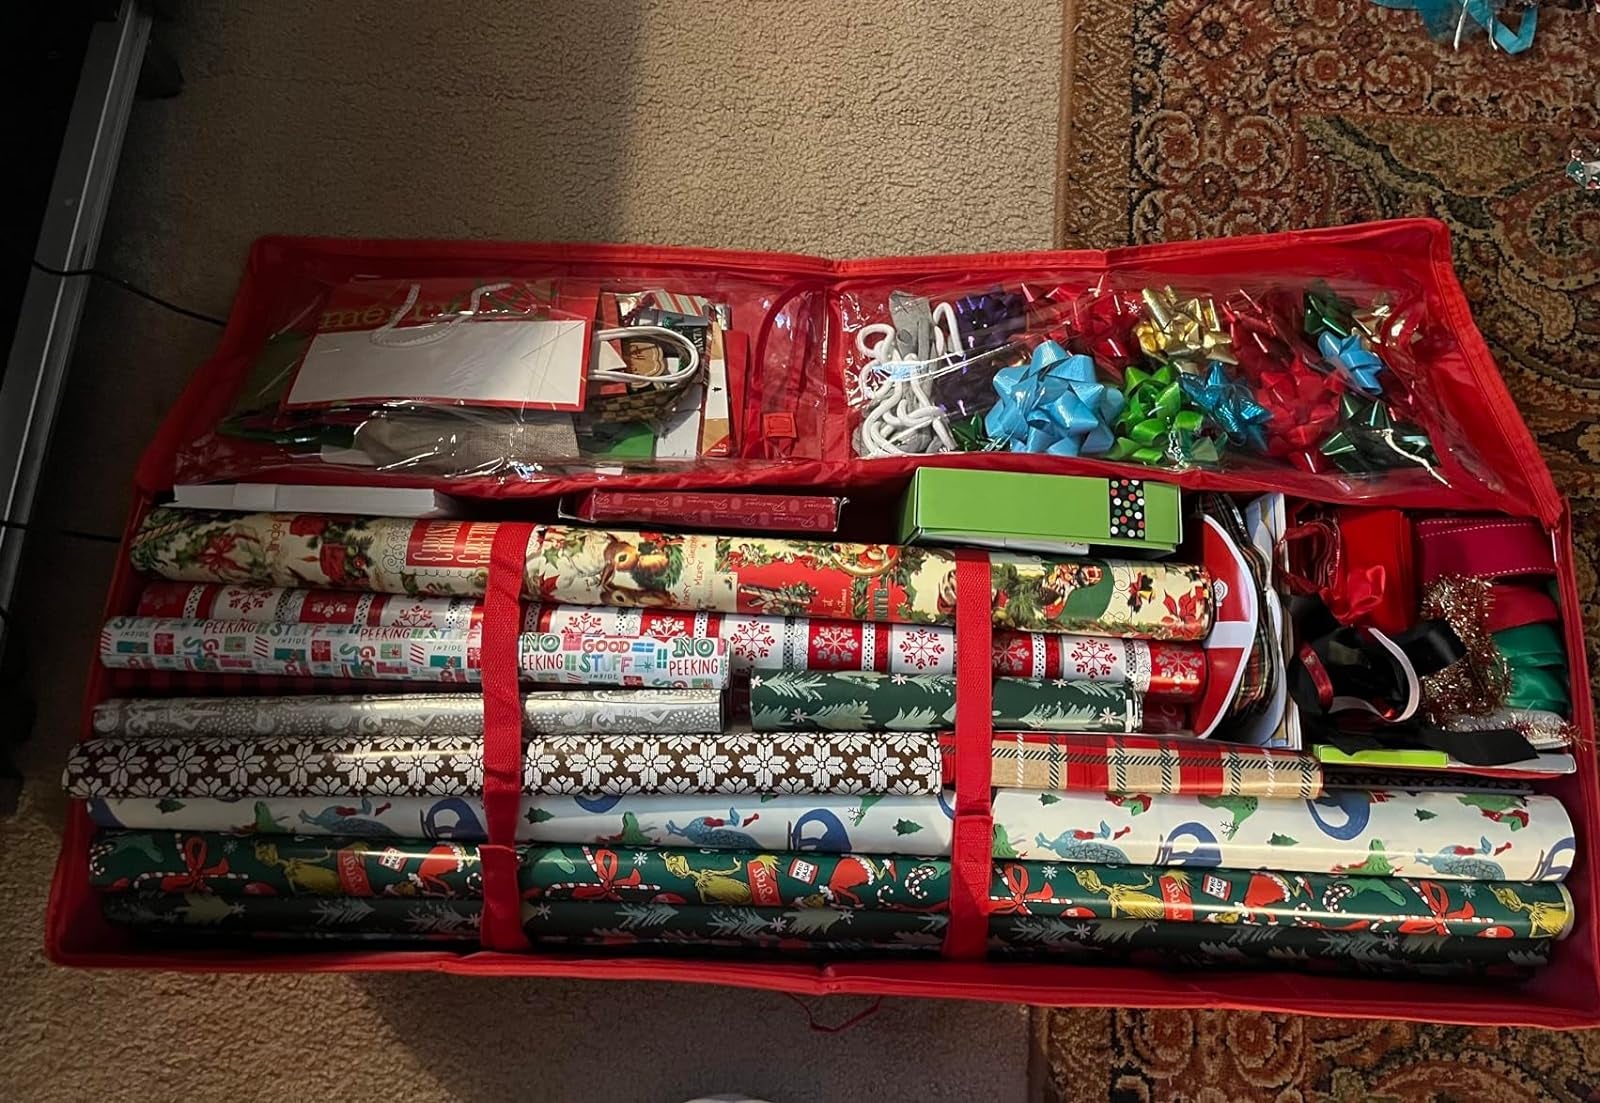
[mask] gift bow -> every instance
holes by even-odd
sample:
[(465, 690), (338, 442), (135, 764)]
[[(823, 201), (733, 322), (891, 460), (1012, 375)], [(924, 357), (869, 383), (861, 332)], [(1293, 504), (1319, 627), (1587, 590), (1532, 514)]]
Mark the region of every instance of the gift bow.
[(1193, 376), (1182, 376), (1180, 383), (1185, 396), (1206, 416), (1216, 423), (1234, 444), (1248, 446), (1259, 452), (1265, 452), (1267, 444), (1264, 428), (1272, 419), (1272, 413), (1252, 397), (1249, 388), (1231, 378), (1221, 363), (1213, 362), (1203, 380)]
[(1368, 396), (1375, 396), (1382, 393), (1382, 384), (1378, 374), (1385, 369), (1384, 362), (1370, 350), (1360, 334), (1353, 331), (1341, 338), (1323, 330), (1318, 339), (1318, 347), (1323, 356), (1338, 367), (1352, 388)]
[(1134, 333), (1147, 355), (1175, 363), (1182, 372), (1200, 374), (1203, 364), (1213, 361), (1228, 364), (1238, 364), (1232, 349), (1232, 337), (1220, 321), (1214, 299), (1196, 297), (1181, 301), (1171, 286), (1158, 291), (1147, 288), (1142, 292), (1148, 316), (1134, 325)]
[(1491, 0), (1373, 0), (1380, 6), (1398, 10), (1413, 10), (1421, 16), (1430, 35), (1441, 40), (1452, 40), (1457, 50), (1464, 32), (1480, 27), (1488, 33), (1492, 46), (1511, 54), (1523, 52), (1531, 46), (1537, 29), (1537, 8), (1531, 5), (1525, 7), (1516, 31), (1499, 19), (1500, 4)]
[(617, 889), (638, 887), (642, 879), (640, 870), (634, 867), (626, 877), (618, 877), (619, 861), (617, 853), (606, 849), (600, 849), (592, 853), (586, 853), (590, 860), (591, 868), (599, 879), (599, 884), (575, 885), (572, 890), (572, 900), (595, 900), (616, 901), (621, 899)]
[(1215, 462), (1219, 455), (1214, 441), (1198, 436), (1206, 424), (1204, 414), (1188, 405), (1178, 370), (1173, 364), (1166, 364), (1153, 372), (1129, 366), (1124, 379), (1124, 407), (1117, 423), (1118, 436), (1109, 454), (1110, 459), (1127, 459), (1150, 465), (1171, 461)]
[(161, 893), (197, 892), (206, 890), (208, 878), (224, 876), (229, 872), (229, 862), (224, 856), (216, 864), (206, 867), (207, 843), (205, 837), (194, 835), (185, 840), (181, 851), (185, 867), (185, 872), (161, 876), (159, 883)]
[(1085, 355), (1071, 355), (1052, 339), (1039, 344), (1026, 365), (1017, 365), (995, 372), (994, 385), (1000, 400), (985, 416), (985, 430), (992, 443), (1009, 447), (1012, 451), (1067, 456), (1092, 455), (1109, 451), (1116, 440), (1110, 425), (1123, 410), (1124, 395), (1096, 380), (1093, 360)]
[(1054, 894), (1052, 887), (1048, 881), (1038, 890), (1030, 891), (1030, 877), (1027, 867), (1008, 863), (1003, 868), (1003, 878), (1009, 895), (1003, 899), (995, 898), (991, 900), (990, 909), (991, 914), (1031, 914), (1028, 903), (1051, 900)]
[(1259, 377), (1255, 397), (1272, 415), (1266, 426), (1268, 453), (1272, 455), (1296, 455), (1324, 440), (1337, 423), (1342, 389), (1338, 381), (1311, 369), (1297, 356), (1284, 369), (1264, 371)]
[(1388, 406), (1381, 401), (1369, 400), (1347, 393), (1340, 401), (1340, 426), (1320, 447), (1319, 452), (1344, 472), (1355, 474), (1379, 472), (1413, 464), (1423, 468), (1436, 478), (1443, 479), (1434, 468), (1437, 458), (1427, 433), (1415, 425), (1394, 419)]
[(1027, 328), (1027, 299), (1019, 292), (994, 291), (986, 293), (967, 295), (953, 301), (951, 305), (957, 321), (958, 342), (968, 353), (979, 353), (998, 349)]

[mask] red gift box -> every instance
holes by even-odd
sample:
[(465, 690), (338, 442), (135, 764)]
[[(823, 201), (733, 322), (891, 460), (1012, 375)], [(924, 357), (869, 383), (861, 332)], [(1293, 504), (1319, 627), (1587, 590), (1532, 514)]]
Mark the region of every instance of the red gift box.
[[(580, 275), (690, 293), (710, 278), (725, 286), (737, 328), (729, 333), (727, 367), (741, 457), (690, 470), (634, 475), (565, 475), (542, 482), (385, 476), (331, 467), (258, 469), (261, 480), (343, 485), (421, 482), (479, 502), (552, 497), (595, 489), (734, 491), (807, 488), (889, 502), (921, 464), (1106, 476), (1126, 471), (1106, 461), (1038, 455), (982, 453), (860, 462), (851, 458), (845, 344), (832, 329), (843, 286), (877, 292), (917, 283), (1091, 285), (1104, 273), (1138, 285), (1338, 274), (1341, 278), (1415, 289), (1455, 336), (1428, 360), (1427, 380), (1441, 413), (1462, 428), (1480, 463), (1469, 471), (1440, 448), (1438, 480), (1419, 470), (1365, 483), (1296, 469), (1149, 471), (1144, 477), (1241, 494), (1274, 489), (1312, 501), (1527, 518), (1553, 539), (1562, 608), (1578, 609), (1568, 512), (1477, 331), (1451, 267), (1447, 231), (1439, 222), (1417, 219), (1217, 241), (1171, 243), (1112, 250), (834, 261), (798, 256), (636, 246), (267, 238), (256, 243), (221, 345), (179, 400), (138, 468), (132, 526), (173, 481), (178, 454), (215, 425), (265, 337), (283, 322), (280, 305), (308, 284), (365, 276), (399, 278), (489, 270), (529, 279)], [(1582, 734), (1576, 775), (1540, 783), (1567, 806), (1577, 831), (1579, 857), (1566, 883), (1576, 902), (1577, 924), (1548, 967), (1521, 986), (1210, 970), (1179, 975), (1134, 967), (986, 961), (983, 924), (988, 858), (988, 610), (962, 595), (986, 594), (983, 574), (967, 569), (957, 578), (957, 631), (976, 644), (958, 678), (957, 744), (980, 752), (959, 755), (951, 934), (944, 959), (817, 961), (588, 956), (486, 949), (475, 952), (345, 950), (279, 954), (249, 949), (153, 950), (103, 920), (88, 881), (87, 856), (92, 829), (81, 803), (71, 808), (50, 899), (46, 948), (54, 961), (79, 966), (218, 971), (440, 971), (463, 975), (522, 975), (724, 983), (813, 995), (840, 993), (942, 996), (1069, 1006), (1221, 1008), (1568, 1028), (1600, 1025), (1600, 885), (1587, 859), (1600, 845), (1600, 784), (1593, 752), (1594, 723), (1579, 618), (1564, 618), (1575, 723)], [(211, 692), (309, 692), (311, 680), (96, 669), (85, 702), (84, 731), (94, 704), (116, 694), (174, 692), (202, 684)], [(485, 693), (501, 728), (514, 727), (514, 683), (488, 676), (516, 631), (518, 610), (507, 572), (491, 564), (484, 634)], [(107, 616), (131, 613), (143, 582), (128, 566), (125, 545), (108, 595)], [(521, 932), (486, 905), (485, 945), (514, 948)], [(485, 848), (486, 882), (514, 876), (493, 845)], [(486, 798), (506, 780), (492, 750), (486, 763)], [(317, 692), (360, 690), (362, 685), (321, 683)]]

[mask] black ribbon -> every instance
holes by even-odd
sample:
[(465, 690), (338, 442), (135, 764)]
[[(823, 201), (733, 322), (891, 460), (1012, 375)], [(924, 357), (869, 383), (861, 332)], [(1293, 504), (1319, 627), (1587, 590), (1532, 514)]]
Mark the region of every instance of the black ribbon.
[[(1289, 691), (1300, 711), (1303, 728), (1314, 742), (1327, 744), (1347, 753), (1378, 749), (1425, 749), (1443, 751), (1462, 762), (1473, 766), (1498, 766), (1534, 758), (1538, 752), (1518, 730), (1508, 729), (1457, 732), (1441, 729), (1415, 717), (1398, 722), (1385, 719), (1402, 711), (1408, 694), (1408, 675), (1393, 654), (1361, 629), (1340, 624), (1317, 595), (1291, 597), (1289, 610), (1299, 648), (1312, 652), (1313, 660), (1298, 652), (1289, 665)], [(1403, 634), (1391, 637), (1419, 679), (1440, 671), (1465, 657), (1466, 647), (1444, 620), (1427, 620)], [(1377, 709), (1377, 715), (1354, 709), (1332, 714), (1324, 704), (1311, 663), (1319, 664), (1335, 696), (1359, 698)]]

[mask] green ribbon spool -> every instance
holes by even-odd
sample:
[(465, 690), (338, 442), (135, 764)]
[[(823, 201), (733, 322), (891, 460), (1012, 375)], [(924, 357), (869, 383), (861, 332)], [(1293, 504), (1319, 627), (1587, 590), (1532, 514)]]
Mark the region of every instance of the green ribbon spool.
[(1534, 623), (1494, 633), (1493, 641), (1508, 665), (1511, 675), (1511, 686), (1506, 703), (1511, 708), (1544, 710), (1566, 715), (1570, 707), (1570, 693), (1565, 678), (1567, 659), (1565, 647), (1554, 625), (1547, 623)]
[(1220, 455), (1215, 440), (1200, 435), (1205, 426), (1205, 415), (1190, 402), (1181, 386), (1179, 369), (1170, 362), (1152, 371), (1133, 366), (1126, 369), (1123, 385), (1125, 405), (1114, 426), (1118, 437), (1106, 457), (1113, 460), (1128, 460), (1148, 465), (1199, 463), (1215, 463)]

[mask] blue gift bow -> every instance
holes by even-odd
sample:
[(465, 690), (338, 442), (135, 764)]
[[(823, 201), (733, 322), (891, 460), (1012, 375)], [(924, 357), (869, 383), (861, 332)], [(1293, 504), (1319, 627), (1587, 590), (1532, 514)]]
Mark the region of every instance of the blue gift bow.
[(1232, 443), (1249, 446), (1261, 453), (1267, 448), (1263, 427), (1272, 417), (1272, 413), (1254, 399), (1249, 388), (1229, 377), (1223, 365), (1213, 360), (1204, 379), (1187, 375), (1182, 376), (1179, 382), (1186, 397), (1210, 419), (1222, 428)]
[(1511, 55), (1522, 52), (1531, 47), (1537, 27), (1537, 9), (1531, 6), (1526, 8), (1515, 33), (1497, 17), (1501, 5), (1490, 0), (1373, 0), (1377, 5), (1391, 9), (1416, 11), (1421, 16), (1430, 35), (1438, 39), (1455, 41), (1459, 48), (1458, 32), (1463, 28), (1463, 9), (1467, 27), (1481, 27), (1488, 32), (1494, 45)]
[(1347, 382), (1356, 390), (1368, 396), (1381, 395), (1382, 385), (1379, 374), (1385, 367), (1383, 361), (1369, 348), (1360, 334), (1354, 331), (1342, 338), (1325, 331), (1319, 335), (1318, 346), (1323, 356), (1340, 368)]
[(992, 442), (1007, 445), (1012, 451), (1066, 456), (1093, 455), (1108, 451), (1116, 440), (1110, 426), (1122, 411), (1124, 400), (1120, 391), (1097, 382), (1092, 358), (1085, 355), (1070, 355), (1057, 341), (1044, 341), (1034, 351), (1028, 364), (1004, 368), (994, 375), (994, 386), (1000, 400), (985, 416), (985, 431)]

